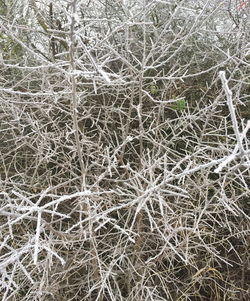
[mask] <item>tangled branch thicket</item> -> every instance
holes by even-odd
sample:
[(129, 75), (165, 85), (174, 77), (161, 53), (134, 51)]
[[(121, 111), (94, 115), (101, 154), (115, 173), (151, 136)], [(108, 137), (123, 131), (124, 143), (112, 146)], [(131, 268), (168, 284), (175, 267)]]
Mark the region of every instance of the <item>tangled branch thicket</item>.
[(1, 195), (0, 218), (0, 250), (1, 300), (31, 301), (124, 300), (132, 301), (187, 300), (250, 300), (250, 260), (249, 145), (250, 109), (249, 85), (250, 81), (249, 4), (239, 7), (239, 1), (169, 1), (151, 0), (133, 1), (27, 0), (17, 1), (7, 0), (0, 3), (0, 44), (2, 51), (0, 67), (0, 136), (0, 175)]

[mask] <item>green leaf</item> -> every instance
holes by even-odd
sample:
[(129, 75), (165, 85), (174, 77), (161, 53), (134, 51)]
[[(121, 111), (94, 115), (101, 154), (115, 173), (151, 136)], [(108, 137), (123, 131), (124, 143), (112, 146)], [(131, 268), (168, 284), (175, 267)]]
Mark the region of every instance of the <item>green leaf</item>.
[(149, 88), (151, 94), (154, 95), (158, 93), (158, 86), (153, 84), (151, 84)]
[(185, 99), (177, 99), (179, 100), (175, 100), (177, 101), (171, 105), (171, 108), (174, 110), (178, 111), (182, 111), (186, 109), (186, 103)]
[(39, 25), (42, 27), (45, 32), (48, 32), (48, 27), (46, 23), (44, 22), (43, 18), (42, 18), (39, 16), (37, 16), (37, 20)]

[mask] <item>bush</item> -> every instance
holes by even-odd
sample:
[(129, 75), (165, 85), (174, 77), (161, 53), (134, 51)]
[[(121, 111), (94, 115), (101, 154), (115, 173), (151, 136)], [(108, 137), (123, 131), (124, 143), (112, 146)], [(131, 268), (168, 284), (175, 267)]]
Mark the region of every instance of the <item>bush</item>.
[(249, 177), (248, 122), (245, 118), (249, 118), (249, 69), (246, 18), (249, 6), (239, 9), (220, 5), (216, 2), (170, 1), (96, 1), (45, 1), (23, 1), (23, 6), (11, 1), (1, 5), (2, 22), (0, 35), (3, 52), (1, 63), (1, 146), (1, 208), (0, 213), (1, 227), (0, 259), (2, 300), (219, 300), (249, 300), (249, 294)]

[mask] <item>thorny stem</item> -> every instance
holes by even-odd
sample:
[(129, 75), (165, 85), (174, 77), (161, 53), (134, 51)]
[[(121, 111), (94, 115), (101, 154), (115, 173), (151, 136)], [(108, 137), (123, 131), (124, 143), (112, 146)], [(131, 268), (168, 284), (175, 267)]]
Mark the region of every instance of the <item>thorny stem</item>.
[(72, 20), (70, 28), (70, 44), (69, 55), (70, 59), (71, 75), (70, 77), (72, 86), (72, 116), (73, 120), (74, 132), (76, 144), (78, 156), (80, 164), (81, 172), (81, 188), (83, 191), (86, 187), (86, 169), (85, 165), (83, 161), (83, 155), (81, 146), (80, 142), (79, 131), (78, 122), (78, 118), (77, 113), (78, 115), (77, 106), (78, 108), (77, 99), (77, 81), (75, 73), (74, 75), (76, 69), (74, 57), (75, 53), (75, 25), (76, 21), (75, 18), (76, 10), (76, 6), (77, 0), (73, 0), (72, 5)]
[(231, 119), (233, 124), (233, 128), (236, 136), (237, 142), (239, 149), (241, 155), (245, 154), (244, 153), (241, 137), (239, 130), (239, 126), (237, 120), (235, 112), (235, 110), (232, 99), (232, 92), (229, 87), (228, 84), (228, 80), (227, 80), (225, 75), (225, 71), (220, 71), (219, 75), (221, 79), (224, 90), (226, 94), (227, 99), (227, 103), (230, 113)]

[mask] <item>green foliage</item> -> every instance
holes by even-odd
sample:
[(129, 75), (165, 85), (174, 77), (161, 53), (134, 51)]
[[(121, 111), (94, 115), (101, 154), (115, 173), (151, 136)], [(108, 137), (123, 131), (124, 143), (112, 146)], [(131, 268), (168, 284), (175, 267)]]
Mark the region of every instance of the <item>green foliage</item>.
[(42, 17), (38, 16), (37, 15), (37, 19), (36, 17), (38, 23), (42, 29), (46, 32), (48, 32), (48, 28), (49, 29), (47, 25), (43, 19)]
[(153, 95), (157, 94), (159, 90), (158, 91), (158, 86), (154, 84), (152, 84), (149, 86), (149, 90), (152, 95)]
[(183, 98), (176, 100), (176, 102), (174, 102), (171, 106), (172, 109), (177, 111), (180, 112), (186, 109), (186, 100)]
[(151, 14), (151, 18), (155, 27), (157, 27), (161, 24), (159, 24), (159, 19), (158, 15), (154, 10)]
[(0, 37), (0, 45), (2, 52), (3, 58), (8, 60), (11, 59), (17, 59), (23, 56), (23, 49), (21, 45), (16, 42), (10, 37), (4, 34), (1, 34)]

